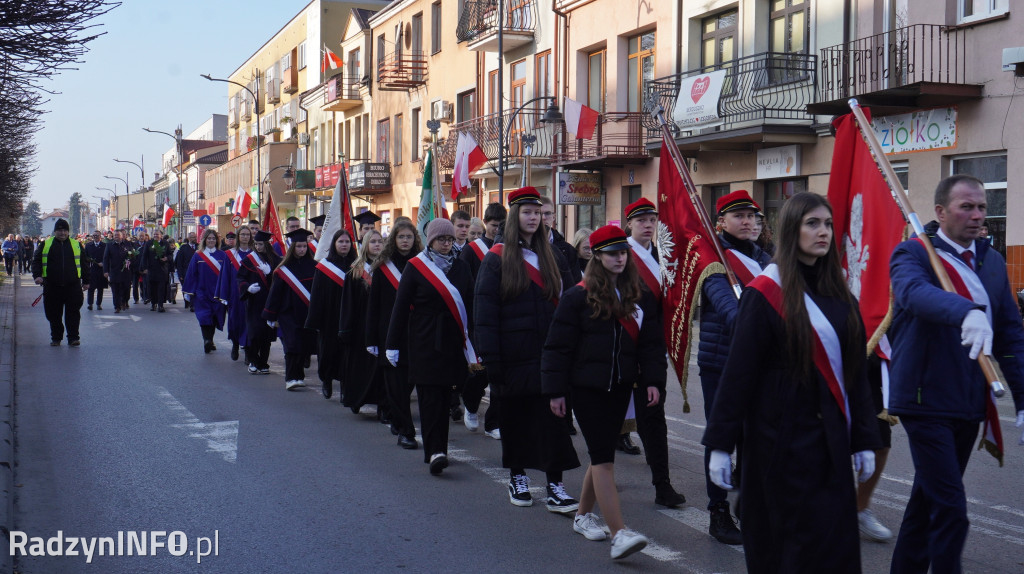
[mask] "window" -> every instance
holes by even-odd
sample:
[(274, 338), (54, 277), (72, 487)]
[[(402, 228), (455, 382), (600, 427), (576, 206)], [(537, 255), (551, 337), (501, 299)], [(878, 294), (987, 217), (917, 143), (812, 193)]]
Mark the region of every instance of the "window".
[(988, 235), (994, 248), (1005, 257), (1006, 245), (1005, 240), (1006, 226), (1007, 156), (1004, 152), (1004, 154), (967, 156), (953, 159), (951, 174), (968, 174), (978, 178), (985, 184), (987, 211), (985, 223), (988, 229)]
[(412, 17), (411, 32), (411, 56), (415, 63), (411, 64), (413, 68), (413, 79), (416, 81), (424, 81), (423, 75), (424, 66), (417, 63), (423, 60), (423, 45), (422, 41), (423, 29), (423, 13), (417, 13)]
[(806, 0), (772, 0), (770, 18), (770, 46), (772, 52), (781, 53), (806, 53), (808, 48), (807, 44), (808, 26), (808, 4)]
[(622, 187), (623, 197), (623, 205), (629, 205), (639, 200), (642, 196), (642, 186), (638, 185), (628, 185)]
[(377, 68), (378, 78), (380, 78), (384, 61), (386, 56), (385, 52), (386, 48), (385, 34), (380, 34), (377, 39)]
[(287, 70), (291, 68), (291, 51), (285, 53), (281, 60), (281, 70)]
[[(535, 55), (535, 80), (534, 97), (547, 96), (552, 95), (551, 78), (551, 50)], [(546, 100), (539, 100), (536, 104), (535, 109), (541, 112), (547, 109), (549, 102)]]
[(501, 96), (501, 91), (498, 85), (498, 75), (496, 70), (490, 72), (488, 75), (488, 113), (496, 113), (498, 108), (498, 103)]
[(410, 161), (418, 161), (421, 147), (420, 128), (421, 108), (414, 108), (411, 112), (411, 128), (410, 151)]
[(705, 19), (702, 23), (702, 64), (705, 69), (716, 68), (725, 62), (728, 62), (736, 58), (735, 51), (735, 39), (737, 30), (738, 10), (730, 10)]
[[(526, 101), (525, 93), (527, 78), (526, 69), (527, 61), (524, 59), (510, 64), (510, 108), (515, 111)], [(522, 150), (520, 139), (526, 128), (527, 118), (522, 114), (518, 114), (510, 128), (509, 140), (510, 144), (510, 156), (515, 157), (519, 156)]]
[(655, 32), (651, 31), (628, 39), (627, 88), (628, 112), (638, 112), (642, 111), (644, 100), (644, 83), (653, 79), (654, 64)]
[(765, 182), (765, 224), (769, 230), (773, 231), (777, 229), (778, 216), (784, 202), (798, 192), (808, 191), (807, 178), (798, 178), (789, 180), (774, 180)]
[(1003, 15), (1008, 13), (1009, 0), (958, 0), (958, 23), (964, 23)]
[(306, 68), (306, 42), (303, 42), (298, 45), (298, 69), (302, 69)]
[(348, 156), (350, 159), (364, 159), (367, 157), (364, 153), (362, 145), (363, 138), (362, 121), (357, 117), (353, 123), (353, 144), (352, 155)]
[(606, 224), (605, 203), (604, 194), (601, 195), (601, 204), (597, 205), (583, 205), (577, 206), (576, 219), (577, 229), (587, 227), (593, 231)]
[(377, 147), (376, 151), (377, 161), (381, 163), (389, 163), (390, 139), (390, 119), (385, 119), (378, 122), (377, 131)]
[(442, 50), (442, 37), (441, 4), (440, 2), (434, 2), (431, 7), (431, 51), (434, 55)]
[(457, 99), (456, 122), (463, 122), (474, 118), (476, 110), (475, 105), (475, 90), (471, 90), (457, 95)]
[(402, 114), (397, 114), (394, 119), (394, 139), (393, 162), (394, 165), (400, 165), (402, 161), (403, 125), (403, 121), (404, 119)]
[(606, 110), (605, 106), (606, 102), (606, 49), (588, 54), (588, 73), (587, 106), (600, 113), (604, 113)]
[(363, 155), (361, 157), (368, 160), (370, 156), (370, 145), (369, 138), (371, 137), (370, 128), (370, 121), (369, 114), (362, 114), (362, 138), (360, 148)]
[(361, 70), (361, 52), (360, 48), (356, 48), (349, 52), (348, 69), (348, 74), (350, 81), (355, 82), (360, 81), (362, 77)]

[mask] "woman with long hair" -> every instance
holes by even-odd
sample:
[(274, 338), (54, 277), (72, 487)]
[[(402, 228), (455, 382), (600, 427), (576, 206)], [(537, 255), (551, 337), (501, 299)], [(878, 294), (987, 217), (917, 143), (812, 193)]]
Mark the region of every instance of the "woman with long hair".
[(409, 379), (408, 356), (408, 346), (399, 348), (399, 359), (394, 366), (388, 361), (384, 351), (399, 284), (407, 262), (423, 249), (418, 231), (409, 220), (397, 220), (379, 257), (373, 262), (365, 335), (366, 350), (377, 358), (378, 369), (383, 370), (389, 403), (388, 408), (382, 411), (378, 407), (378, 418), (382, 424), (389, 424), (398, 437), (397, 444), (403, 448), (411, 450), (418, 447), (415, 437), (415, 429), (411, 413), (410, 398), (413, 389)]
[(743, 290), (729, 353), (702, 442), (712, 450), (708, 470), (713, 483), (726, 490), (733, 489), (730, 454), (743, 436), (739, 456), (742, 470), (740, 515), (747, 568), (752, 573), (806, 572), (855, 573), (861, 572), (856, 497), (851, 473), (855, 470), (859, 481), (866, 481), (874, 472), (874, 450), (881, 445), (865, 369), (865, 332), (856, 301), (846, 286), (833, 234), (831, 206), (823, 196), (804, 192), (787, 199), (780, 213), (775, 260)]
[(577, 252), (578, 261), (581, 273), (585, 274), (586, 268), (593, 256), (592, 249), (590, 245), (589, 238), (592, 233), (591, 229), (585, 227), (578, 229), (573, 239), (573, 246)]
[(304, 386), (304, 366), (306, 359), (315, 349), (315, 333), (304, 327), (309, 310), (310, 294), (316, 264), (308, 247), (309, 231), (297, 228), (285, 235), (292, 241), (284, 258), (274, 272), (274, 278), (262, 316), (270, 327), (278, 327), (285, 356), (285, 386), (288, 391)]
[(450, 402), (453, 384), (466, 378), (468, 368), (479, 368), (477, 357), (469, 338), (469, 318), (472, 312), (473, 279), (468, 265), (457, 258), (453, 248), (456, 230), (452, 222), (439, 217), (430, 221), (426, 228), (427, 248), (409, 261), (400, 282), (387, 339), (386, 358), (395, 366), (401, 358), (399, 348), (407, 348), (410, 380), (416, 387), (423, 438), (424, 458), (432, 475), (439, 475), (447, 466)]
[(203, 234), (199, 249), (193, 256), (189, 264), (183, 286), (185, 300), (192, 303), (195, 310), (195, 315), (201, 329), (204, 343), (204, 352), (209, 353), (216, 349), (213, 339), (216, 330), (223, 329), (225, 314), (224, 306), (217, 297), (217, 288), (220, 275), (228, 263), (225, 253), (217, 248), (219, 238), (216, 229), (207, 228)]
[(271, 344), (277, 338), (276, 330), (267, 325), (262, 316), (273, 280), (273, 270), (280, 264), (280, 259), (270, 244), (272, 234), (264, 231), (256, 231), (254, 238), (253, 248), (242, 261), (237, 277), (238, 300), (245, 305), (246, 335), (245, 360), (250, 374), (269, 374), (269, 355)]
[(223, 304), (227, 306), (227, 328), (228, 338), (233, 342), (230, 356), (232, 360), (238, 360), (240, 347), (245, 350), (246, 364), (250, 363), (247, 347), (247, 325), (245, 305), (239, 300), (239, 295), (237, 275), (244, 260), (253, 249), (253, 233), (247, 226), (242, 226), (237, 230), (234, 246), (225, 251), (229, 264), (221, 275), (218, 287), (218, 296)]
[(586, 472), (573, 528), (590, 540), (603, 540), (606, 536), (592, 512), (595, 503), (600, 507), (612, 535), (611, 557), (618, 560), (643, 548), (649, 543), (645, 536), (625, 528), (614, 478), (614, 456), (621, 427), (625, 419), (634, 385), (644, 389), (648, 405), (657, 404), (665, 389), (667, 364), (658, 303), (651, 292), (643, 288), (625, 232), (618, 227), (607, 225), (593, 232), (589, 238), (593, 253), (581, 284), (566, 292), (560, 302), (544, 347), (542, 362), (544, 394), (550, 397), (548, 406), (556, 416), (566, 417), (566, 397), (571, 391), (575, 415), (586, 443), (591, 462)]
[(348, 350), (339, 340), (337, 327), (340, 319), (343, 289), (346, 281), (346, 275), (355, 257), (351, 235), (345, 229), (339, 229), (332, 237), (330, 244), (320, 246), (321, 249), (328, 249), (328, 253), (316, 265), (310, 296), (309, 310), (304, 328), (318, 332), (317, 356), (318, 360), (318, 376), (321, 382), (321, 394), (326, 399), (330, 399), (333, 394), (333, 380), (343, 381), (342, 369)]
[(338, 330), (338, 336), (342, 345), (348, 349), (347, 359), (344, 365), (341, 380), (341, 403), (357, 414), (364, 404), (376, 404), (381, 417), (390, 421), (387, 397), (382, 369), (377, 368), (377, 358), (366, 351), (367, 311), (372, 273), (372, 265), (384, 248), (384, 239), (378, 231), (370, 229), (364, 234), (358, 257), (353, 262), (347, 274), (345, 286), (342, 292), (341, 313)]
[(501, 244), (495, 244), (483, 259), (478, 275), (474, 296), (474, 317), (476, 349), (484, 364), (493, 395), (501, 400), (500, 425), (503, 466), (510, 469), (508, 495), (512, 505), (524, 507), (533, 505), (526, 468), (540, 470), (546, 474), (548, 511), (566, 514), (577, 510), (578, 502), (566, 493), (562, 481), (563, 471), (579, 467), (580, 463), (570, 438), (568, 425), (552, 413), (541, 386), (541, 354), (561, 291), (573, 285), (567, 263), (551, 245), (542, 224), (540, 195), (534, 187), (524, 187), (509, 194), (509, 211)]

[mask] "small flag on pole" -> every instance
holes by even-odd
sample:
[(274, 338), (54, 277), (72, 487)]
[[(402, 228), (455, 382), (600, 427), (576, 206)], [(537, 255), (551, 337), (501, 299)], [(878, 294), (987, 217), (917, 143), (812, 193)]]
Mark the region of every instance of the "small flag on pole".
[(168, 227), (174, 214), (175, 214), (175, 210), (165, 201), (163, 213), (162, 226), (166, 228)]
[(333, 70), (343, 66), (343, 61), (331, 49), (324, 46), (324, 55), (322, 60), (321, 73), (324, 73), (327, 69)]
[(457, 200), (458, 196), (469, 192), (471, 184), (469, 175), (479, 169), (488, 159), (473, 137), (467, 133), (459, 132), (457, 143), (452, 184), (452, 199)]
[(237, 189), (232, 210), (232, 215), (238, 215), (243, 218), (247, 217), (251, 208), (252, 200), (250, 195), (240, 184)]

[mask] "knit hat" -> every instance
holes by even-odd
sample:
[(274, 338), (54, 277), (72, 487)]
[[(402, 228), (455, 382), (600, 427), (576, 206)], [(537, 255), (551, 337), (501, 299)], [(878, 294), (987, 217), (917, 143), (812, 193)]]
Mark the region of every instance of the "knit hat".
[(66, 230), (70, 231), (70, 227), (68, 221), (62, 218), (58, 218), (54, 225), (54, 232), (60, 230)]
[(430, 246), (435, 239), (446, 236), (455, 237), (455, 229), (453, 224), (447, 219), (441, 218), (437, 218), (430, 221), (426, 227), (427, 246)]

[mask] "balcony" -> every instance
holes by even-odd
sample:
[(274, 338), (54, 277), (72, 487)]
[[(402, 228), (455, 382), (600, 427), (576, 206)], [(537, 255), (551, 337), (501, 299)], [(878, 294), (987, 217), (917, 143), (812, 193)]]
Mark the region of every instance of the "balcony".
[(282, 75), (281, 88), (284, 93), (291, 94), (297, 93), (299, 88), (298, 83), (298, 71), (296, 66), (291, 66), (284, 69)]
[(899, 113), (915, 109), (945, 106), (982, 97), (982, 85), (967, 83), (967, 29), (940, 25), (916, 24), (821, 50), (821, 85), (817, 101), (807, 107), (810, 114), (837, 115), (849, 112), (847, 100), (856, 96), (862, 106), (870, 106), (875, 115)]
[[(470, 133), (489, 159), (496, 162), (499, 155), (499, 133), (501, 126), (505, 125), (505, 166), (507, 175), (521, 164), (526, 151), (522, 143), (522, 136), (529, 135), (537, 137), (530, 154), (531, 160), (534, 164), (549, 163), (555, 150), (551, 133), (540, 120), (543, 118), (546, 110), (529, 108), (521, 111), (516, 115), (514, 123), (510, 130), (509, 122), (514, 110), (507, 110), (500, 115), (496, 113), (478, 117), (467, 121), (451, 124), (448, 135), (438, 149), (439, 168), (442, 172), (449, 173), (453, 171), (457, 141), (457, 133), (462, 132)], [(557, 133), (564, 131), (564, 126), (560, 126)]]
[(239, 100), (240, 116), (241, 121), (249, 121), (252, 117), (252, 101), (247, 98), (242, 98)]
[(403, 51), (390, 53), (378, 60), (378, 89), (385, 91), (407, 91), (425, 85), (427, 77), (427, 61), (425, 53), (421, 51)]
[(237, 109), (234, 104), (234, 100), (232, 100), (232, 105), (228, 111), (228, 128), (237, 128), (239, 125), (239, 114)]
[[(719, 65), (700, 68), (648, 82), (646, 88), (649, 96), (653, 96), (663, 108), (681, 150), (694, 151), (712, 151), (724, 149), (746, 151), (753, 149), (752, 144), (770, 142), (809, 143), (817, 140), (811, 126), (815, 118), (807, 112), (807, 106), (814, 100), (817, 62), (815, 56), (799, 53), (781, 53), (767, 52), (725, 62)], [(718, 105), (718, 114), (722, 121), (720, 125), (689, 130), (683, 130), (671, 124), (681, 81), (691, 77), (723, 69), (727, 71)], [(648, 149), (654, 149), (660, 145), (660, 129), (649, 115), (644, 114), (644, 122), (648, 130)]]
[(561, 150), (551, 156), (552, 163), (557, 166), (563, 166), (575, 169), (596, 169), (607, 167), (644, 163), (649, 157), (644, 145), (644, 133), (642, 121), (643, 113), (613, 112), (600, 114), (593, 138), (589, 140), (563, 136)]
[(467, 0), (461, 13), (456, 32), (459, 43), (467, 42), (467, 48), (472, 51), (498, 52), (498, 25), (502, 25), (503, 39), (502, 50), (508, 51), (534, 41), (534, 33), (538, 19), (537, 0), (504, 0), (505, 13), (499, 16), (497, 0)]
[(280, 102), (281, 96), (281, 79), (270, 77), (266, 79), (266, 102), (269, 104), (275, 104)]
[(334, 112), (345, 111), (362, 105), (363, 101), (360, 92), (361, 83), (359, 78), (337, 75), (327, 80), (323, 110)]

